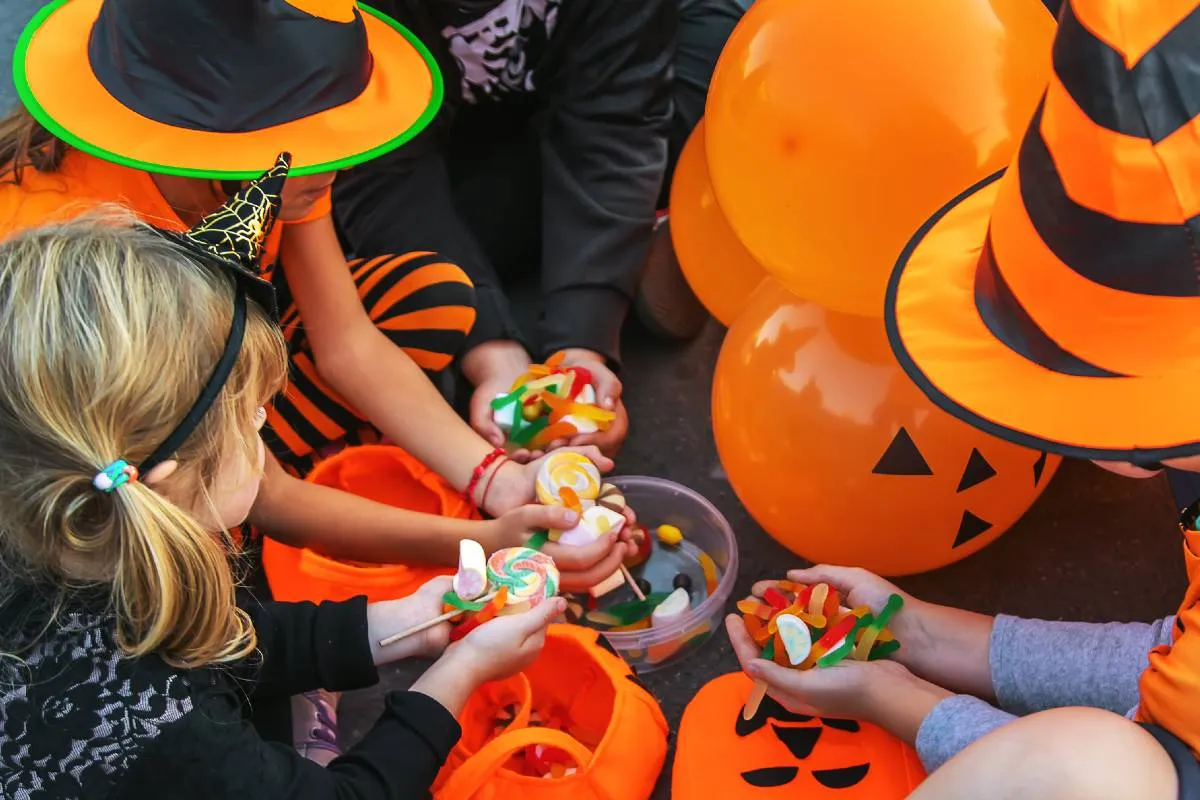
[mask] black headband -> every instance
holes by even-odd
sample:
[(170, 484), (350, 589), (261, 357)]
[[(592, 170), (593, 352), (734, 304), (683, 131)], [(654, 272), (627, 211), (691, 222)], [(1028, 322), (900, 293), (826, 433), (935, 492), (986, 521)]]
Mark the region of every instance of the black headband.
[(226, 383), (237, 361), (244, 338), (247, 316), (246, 292), (238, 285), (235, 291), (232, 323), (223, 351), (206, 383), (192, 407), (176, 427), (166, 438), (137, 468), (140, 475), (145, 475), (156, 466), (171, 457), (195, 430), (215, 401)]

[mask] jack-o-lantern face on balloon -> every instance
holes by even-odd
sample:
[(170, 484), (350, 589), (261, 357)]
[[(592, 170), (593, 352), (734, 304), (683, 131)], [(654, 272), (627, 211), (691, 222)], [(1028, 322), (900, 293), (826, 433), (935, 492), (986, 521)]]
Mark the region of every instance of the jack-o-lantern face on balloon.
[(752, 685), (741, 673), (722, 676), (705, 686), (689, 706), (681, 724), (673, 783), (676, 800), (698, 800), (702, 797), (736, 800), (782, 800), (832, 798), (871, 800), (897, 800), (907, 796), (925, 776), (914, 750), (878, 727), (850, 720), (818, 718), (789, 713), (768, 696), (750, 721), (742, 719), (742, 705)]
[(1021, 517), (1048, 482), (1061, 459), (1009, 443), (975, 429), (935, 407), (908, 378), (892, 356), (881, 320), (835, 313), (796, 297), (772, 280), (754, 294), (726, 337), (713, 381), (714, 434), (721, 459), (734, 490), (755, 519), (783, 545), (813, 562), (861, 566), (884, 575), (906, 575), (945, 566), (985, 547)]

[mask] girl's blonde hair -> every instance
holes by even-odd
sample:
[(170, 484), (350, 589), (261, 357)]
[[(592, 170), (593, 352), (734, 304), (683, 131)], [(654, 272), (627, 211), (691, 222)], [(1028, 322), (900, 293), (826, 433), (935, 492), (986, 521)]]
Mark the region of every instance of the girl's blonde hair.
[[(134, 481), (105, 494), (92, 487), (93, 476), (119, 458), (136, 465), (170, 434), (196, 400), (224, 349), (234, 310), (233, 280), (190, 258), (186, 251), (120, 211), (107, 210), (68, 223), (29, 231), (0, 244), (0, 609), (6, 592), (34, 591), (58, 609), (75, 591), (107, 587), (117, 619), (117, 640), (130, 657), (155, 652), (174, 665), (187, 668), (237, 659), (254, 650), (255, 638), (248, 617), (235, 606), (229, 534), (215, 533), (158, 491)], [(199, 426), (175, 455), (180, 467), (159, 488), (193, 508), (213, 506), (207, 495), (220, 468), (235, 455), (257, 456), (256, 409), (282, 386), (287, 356), (278, 329), (251, 303), (243, 343), (233, 373)]]

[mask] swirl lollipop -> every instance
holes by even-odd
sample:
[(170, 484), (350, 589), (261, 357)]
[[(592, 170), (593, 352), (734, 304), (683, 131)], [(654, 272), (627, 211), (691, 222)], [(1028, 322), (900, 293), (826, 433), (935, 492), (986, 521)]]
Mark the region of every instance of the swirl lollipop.
[(536, 479), (536, 492), (539, 502), (546, 505), (559, 505), (573, 508), (580, 512), (591, 506), (600, 494), (601, 478), (598, 468), (585, 456), (571, 451), (560, 451), (547, 456), (542, 463)]
[(487, 576), (491, 590), (505, 589), (507, 597), (507, 611), (522, 610), (535, 606), (545, 599), (553, 597), (558, 593), (559, 581), (559, 572), (552, 558), (538, 551), (524, 547), (513, 547), (497, 551), (487, 561)]

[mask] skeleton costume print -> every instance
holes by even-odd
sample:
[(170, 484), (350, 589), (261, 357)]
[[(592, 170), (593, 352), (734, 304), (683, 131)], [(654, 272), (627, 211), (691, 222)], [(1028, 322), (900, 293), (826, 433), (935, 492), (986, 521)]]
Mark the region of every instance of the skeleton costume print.
[(554, 29), (561, 0), (465, 0), (456, 5), (441, 33), (462, 74), (462, 96), (466, 102), (476, 104), (482, 101), (499, 99), (510, 93), (528, 93), (534, 91), (533, 72)]

